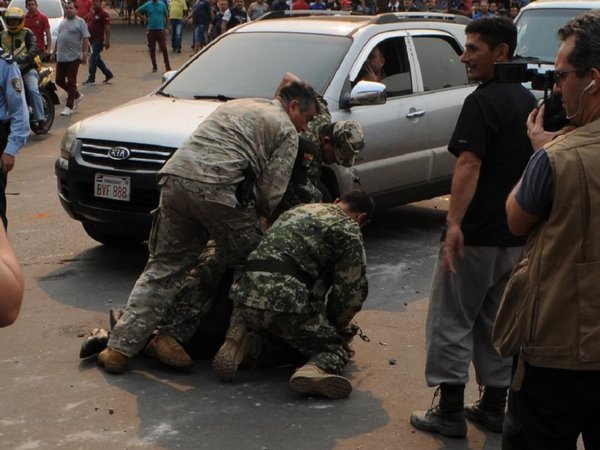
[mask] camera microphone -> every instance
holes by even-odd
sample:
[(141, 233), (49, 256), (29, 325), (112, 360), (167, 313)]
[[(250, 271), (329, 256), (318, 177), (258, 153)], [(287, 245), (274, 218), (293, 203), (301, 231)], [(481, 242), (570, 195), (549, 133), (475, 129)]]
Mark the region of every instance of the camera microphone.
[(592, 88), (596, 85), (596, 81), (592, 80), (582, 91), (579, 98), (577, 111), (572, 115), (568, 115), (565, 117), (569, 120), (570, 120), (578, 115), (579, 115), (581, 109), (583, 96), (585, 92), (586, 92)]

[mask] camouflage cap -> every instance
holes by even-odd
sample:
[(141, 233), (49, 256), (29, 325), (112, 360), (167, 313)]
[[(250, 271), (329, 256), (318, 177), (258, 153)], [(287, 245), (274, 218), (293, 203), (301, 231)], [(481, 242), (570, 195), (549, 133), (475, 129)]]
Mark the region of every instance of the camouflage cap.
[(355, 156), (364, 148), (364, 136), (363, 131), (359, 123), (354, 120), (344, 120), (333, 123), (332, 143), (335, 148), (335, 154), (337, 162), (346, 167), (350, 167), (353, 165)]

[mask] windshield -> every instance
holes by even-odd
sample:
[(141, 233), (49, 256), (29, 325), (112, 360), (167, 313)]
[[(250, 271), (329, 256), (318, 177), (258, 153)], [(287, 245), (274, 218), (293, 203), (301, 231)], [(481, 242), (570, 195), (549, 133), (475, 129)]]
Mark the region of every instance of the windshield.
[(323, 94), (351, 44), (351, 40), (346, 37), (306, 34), (278, 33), (237, 33), (225, 37), (209, 48), (173, 78), (161, 92), (165, 94), (187, 99), (221, 96), (228, 98), (242, 98), (253, 97), (272, 98), (285, 72), (293, 72), (306, 81), (318, 92)]
[(554, 61), (557, 53), (560, 42), (557, 36), (557, 30), (563, 26), (572, 18), (584, 12), (582, 9), (532, 9), (523, 12), (516, 23), (518, 31), (518, 36), (516, 54), (525, 57), (536, 57), (543, 60)]
[[(63, 18), (63, 13), (59, 1), (55, 0), (48, 1), (38, 0), (38, 9), (50, 18)], [(25, 0), (15, 0), (10, 3), (10, 7), (18, 7), (27, 12)]]

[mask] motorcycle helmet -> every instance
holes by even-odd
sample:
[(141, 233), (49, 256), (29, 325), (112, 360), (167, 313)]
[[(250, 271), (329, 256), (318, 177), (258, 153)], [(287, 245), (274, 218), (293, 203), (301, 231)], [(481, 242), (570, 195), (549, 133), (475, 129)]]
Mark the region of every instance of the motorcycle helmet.
[(16, 34), (20, 32), (24, 27), (25, 13), (21, 8), (15, 7), (10, 7), (4, 12), (4, 17), (8, 32), (11, 34)]

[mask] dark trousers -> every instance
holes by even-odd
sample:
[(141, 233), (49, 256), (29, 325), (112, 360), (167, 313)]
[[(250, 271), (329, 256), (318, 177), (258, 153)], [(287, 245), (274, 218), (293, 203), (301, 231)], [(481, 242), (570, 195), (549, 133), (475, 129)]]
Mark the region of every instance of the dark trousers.
[(112, 73), (101, 58), (101, 53), (104, 47), (104, 42), (91, 42), (91, 53), (88, 65), (88, 69), (89, 73), (88, 80), (95, 81), (95, 79), (97, 68), (104, 74), (105, 78), (112, 78)]
[(156, 44), (158, 43), (159, 48), (163, 55), (164, 62), (166, 71), (171, 70), (169, 60), (167, 49), (165, 33), (164, 30), (148, 30), (147, 33), (148, 46), (153, 69), (157, 69), (156, 56), (155, 54), (156, 50)]
[[(7, 184), (7, 173), (0, 168), (0, 218), (4, 225), (5, 229), (7, 229), (7, 215), (6, 217), (7, 204), (5, 191)], [(8, 137), (10, 132), (10, 120), (5, 122), (0, 122), (0, 149), (3, 149), (0, 153), (3, 153), (8, 141)]]
[(77, 89), (77, 75), (80, 64), (80, 60), (76, 60), (69, 62), (57, 62), (56, 67), (56, 84), (67, 92), (68, 96), (66, 106), (73, 109), (75, 98), (79, 97), (79, 93)]
[(526, 364), (523, 384), (519, 391), (509, 390), (508, 409), (505, 417), (502, 450), (576, 450), (578, 436), (582, 435), (586, 450), (600, 450), (600, 371), (578, 371), (536, 367)]

